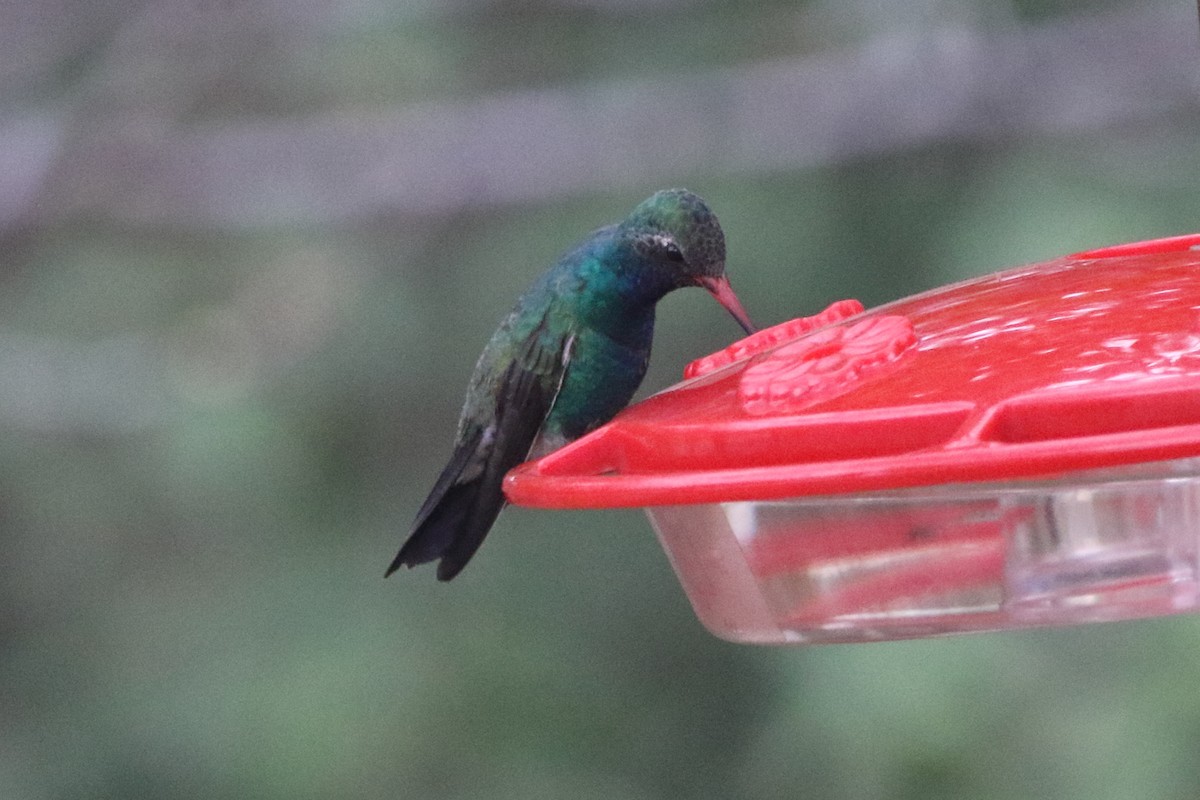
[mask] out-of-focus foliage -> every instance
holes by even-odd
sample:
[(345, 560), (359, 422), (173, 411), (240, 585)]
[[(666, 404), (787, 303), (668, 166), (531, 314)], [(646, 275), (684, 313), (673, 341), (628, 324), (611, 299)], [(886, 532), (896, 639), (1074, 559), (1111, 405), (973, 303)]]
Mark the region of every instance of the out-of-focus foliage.
[[(733, 283), (760, 324), (779, 322), (852, 295), (871, 305), (966, 276), (1095, 245), (1200, 230), (1200, 112), (1194, 78), (1195, 6), (1178, 3), (839, 0), (745, 5), (687, 0), (219, 2), (25, 0), (0, 11), (0, 798), (686, 798), (1193, 797), (1200, 773), (1200, 697), (1194, 689), (1200, 622), (1191, 618), (897, 644), (778, 650), (725, 645), (701, 630), (639, 513), (507, 511), (465, 575), (445, 587), (427, 570), (381, 578), (446, 453), (465, 382), (481, 344), (521, 289), (567, 245), (664, 185), (686, 185), (707, 197), (727, 228)], [(700, 291), (665, 300), (647, 392), (673, 383), (685, 363), (737, 337), (737, 327)], [(1137, 73), (1113, 54), (1142, 39), (1153, 41)]]

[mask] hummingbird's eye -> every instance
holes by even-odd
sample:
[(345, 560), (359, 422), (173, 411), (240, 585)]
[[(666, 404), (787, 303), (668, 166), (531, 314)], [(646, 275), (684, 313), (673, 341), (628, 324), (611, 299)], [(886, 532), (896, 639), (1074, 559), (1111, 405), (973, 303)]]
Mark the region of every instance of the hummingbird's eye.
[(655, 258), (662, 258), (672, 262), (681, 263), (685, 261), (683, 254), (673, 238), (666, 234), (656, 233), (639, 237), (636, 241), (637, 248), (648, 257)]

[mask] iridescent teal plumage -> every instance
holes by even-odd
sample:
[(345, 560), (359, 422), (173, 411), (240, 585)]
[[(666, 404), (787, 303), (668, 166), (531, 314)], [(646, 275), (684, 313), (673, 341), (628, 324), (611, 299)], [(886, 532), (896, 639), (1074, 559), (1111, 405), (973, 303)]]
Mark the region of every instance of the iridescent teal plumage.
[(454, 454), (418, 513), (411, 534), (387, 571), (440, 559), (437, 578), (448, 581), (460, 571), (480, 545), (504, 504), (501, 483), (506, 472), (529, 457), (544, 454), (608, 421), (627, 404), (644, 377), (651, 350), (656, 303), (668, 292), (686, 286), (704, 286), (750, 333), (753, 329), (724, 275), (725, 245), (719, 222), (703, 200), (684, 189), (660, 191), (639, 205), (621, 224), (599, 229), (558, 261), (526, 291), (489, 341), (475, 368), (457, 430)]

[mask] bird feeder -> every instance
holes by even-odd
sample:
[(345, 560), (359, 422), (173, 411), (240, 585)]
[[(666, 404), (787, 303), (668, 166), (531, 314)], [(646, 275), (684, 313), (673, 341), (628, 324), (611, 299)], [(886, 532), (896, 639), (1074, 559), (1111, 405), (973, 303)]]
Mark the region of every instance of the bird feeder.
[(505, 493), (515, 504), (547, 508), (644, 507), (700, 619), (717, 636), (740, 642), (779, 643), (857, 642), (1145, 617), (1197, 609), (1200, 598), (1200, 234), (1095, 250), (958, 283), (865, 311), (856, 301), (841, 301), (819, 314), (766, 329), (689, 365), (683, 382), (623, 411), (613, 421), (561, 450), (517, 468), (506, 478)]

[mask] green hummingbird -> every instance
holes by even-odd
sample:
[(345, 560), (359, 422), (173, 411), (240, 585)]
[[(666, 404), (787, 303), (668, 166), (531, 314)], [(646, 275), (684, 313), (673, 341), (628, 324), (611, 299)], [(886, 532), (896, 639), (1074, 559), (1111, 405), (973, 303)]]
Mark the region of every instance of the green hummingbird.
[(418, 512), (410, 534), (385, 574), (440, 559), (436, 577), (445, 582), (458, 574), (476, 552), (506, 502), (501, 488), (506, 473), (521, 462), (550, 452), (600, 426), (627, 405), (645, 375), (651, 351), (656, 303), (673, 289), (691, 286), (705, 287), (749, 334), (755, 330), (725, 275), (725, 237), (714, 213), (699, 196), (681, 188), (659, 191), (638, 205), (623, 222), (596, 230), (543, 274), (521, 297), (488, 342), (475, 367), (458, 424), (453, 454)]

